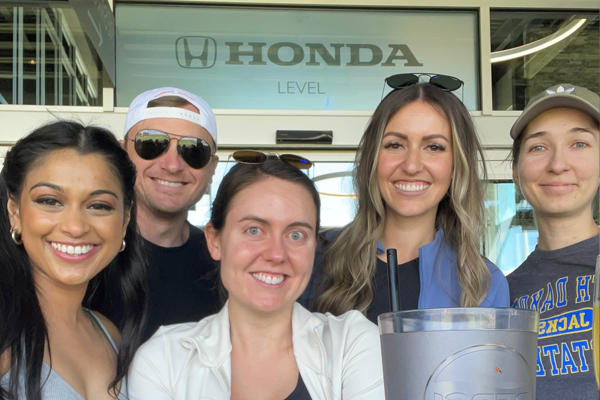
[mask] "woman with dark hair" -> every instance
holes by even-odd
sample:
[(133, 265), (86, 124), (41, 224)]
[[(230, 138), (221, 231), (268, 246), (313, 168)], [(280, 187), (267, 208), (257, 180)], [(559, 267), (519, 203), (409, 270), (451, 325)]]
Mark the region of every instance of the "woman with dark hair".
[[(386, 256), (386, 249), (397, 248), (401, 309), (488, 306), (508, 307), (508, 289), (505, 277), (497, 267), (480, 255), (479, 249), (484, 227), (483, 182), (486, 178), (483, 154), (470, 114), (460, 100), (449, 91), (460, 88), (463, 82), (455, 78), (441, 75), (432, 75), (429, 83), (420, 83), (414, 74), (400, 74), (386, 80), (394, 89), (378, 105), (362, 138), (356, 155), (354, 181), (358, 204), (355, 219), (340, 231), (326, 235), (325, 255), (311, 288), (315, 311), (340, 314), (352, 309), (360, 310), (374, 323), (379, 314), (390, 311)], [(390, 81), (407, 78), (412, 80), (395, 86)]]
[(303, 172), (283, 161), (290, 159), (281, 154), (281, 159), (269, 159), (256, 163), (235, 165), (222, 181), (213, 204), (211, 219), (205, 230), (209, 250), (213, 258), (220, 261), (220, 278), (228, 294), (228, 301), (220, 312), (199, 322), (162, 327), (137, 353), (129, 376), (130, 400), (221, 399), (331, 400), (342, 399), (380, 400), (384, 398), (382, 367), (378, 329), (359, 312), (351, 311), (338, 317), (327, 314), (311, 313), (295, 302), (307, 285), (312, 269), (319, 225), (320, 200), (313, 183)]
[[(127, 154), (108, 130), (74, 122), (59, 121), (42, 126), (18, 141), (6, 156), (0, 179), (0, 399), (54, 400), (109, 399), (125, 399), (124, 378), (140, 340), (141, 328), (145, 318), (145, 273), (142, 262), (134, 262), (140, 255), (136, 226), (134, 186), (136, 171)], [(121, 335), (113, 324), (101, 315), (88, 309), (92, 296), (100, 285), (117, 287), (124, 307), (124, 319), (120, 321)]]

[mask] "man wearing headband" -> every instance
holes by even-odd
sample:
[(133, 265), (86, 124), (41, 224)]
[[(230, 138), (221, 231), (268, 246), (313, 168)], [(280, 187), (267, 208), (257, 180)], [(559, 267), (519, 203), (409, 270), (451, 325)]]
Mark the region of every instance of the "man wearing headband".
[[(215, 155), (217, 147), (217, 133), (215, 116), (210, 106), (201, 98), (184, 90), (171, 87), (165, 87), (147, 91), (139, 95), (132, 101), (127, 114), (122, 144), (137, 168), (136, 191), (138, 227), (143, 238), (149, 265), (149, 307), (148, 322), (143, 339), (149, 338), (161, 325), (165, 325), (199, 320), (218, 311), (218, 295), (214, 262), (207, 251), (204, 233), (186, 220), (188, 212), (203, 196), (212, 180), (219, 158)], [(110, 312), (105, 302), (100, 310), (118, 320), (118, 316)]]
[(599, 230), (594, 218), (593, 209), (598, 206), (596, 195), (599, 187), (600, 161), (599, 144), (600, 97), (587, 89), (567, 84), (559, 84), (551, 87), (531, 99), (511, 130), (513, 140), (513, 177), (535, 214), (539, 236), (536, 247), (520, 267), (508, 276), (512, 307), (536, 310), (540, 313), (539, 336), (537, 355), (537, 398), (547, 400), (598, 400), (600, 396), (594, 375), (593, 351), (598, 351), (598, 344), (592, 340), (592, 310), (594, 291), (594, 267), (599, 251)]

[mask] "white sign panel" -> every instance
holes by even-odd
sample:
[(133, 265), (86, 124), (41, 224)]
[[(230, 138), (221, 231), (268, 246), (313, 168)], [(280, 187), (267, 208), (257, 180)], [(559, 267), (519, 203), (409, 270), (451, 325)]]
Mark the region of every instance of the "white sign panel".
[[(478, 74), (477, 17), (475, 12), (441, 12), (276, 9), (187, 6), (146, 6), (117, 4), (117, 105), (126, 107), (136, 95), (145, 90), (162, 86), (180, 87), (200, 95), (214, 108), (239, 109), (344, 110), (373, 110), (382, 98), (384, 78), (395, 74), (429, 72), (454, 76), (464, 81), (464, 102), (470, 110), (478, 109)], [(461, 89), (455, 93), (463, 97)]]

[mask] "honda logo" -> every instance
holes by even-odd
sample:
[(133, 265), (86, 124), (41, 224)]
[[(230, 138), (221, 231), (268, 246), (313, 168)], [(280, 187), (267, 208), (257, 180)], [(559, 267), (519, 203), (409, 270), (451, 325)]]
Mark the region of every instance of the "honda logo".
[[(339, 43), (327, 45), (322, 43), (307, 43), (303, 46), (292, 42), (280, 42), (267, 46), (267, 42), (225, 42), (224, 44), (229, 47), (229, 59), (225, 61), (225, 65), (268, 65), (264, 51), (270, 63), (281, 66), (293, 66), (303, 63), (308, 66), (319, 66), (323, 63), (328, 66), (344, 66), (362, 67), (379, 65), (385, 67), (394, 67), (399, 64), (404, 66), (417, 67), (424, 66), (417, 59), (407, 44), (389, 44), (385, 49), (373, 44), (343, 44)], [(214, 38), (201, 36), (183, 36), (176, 39), (176, 52), (178, 64), (183, 68), (204, 69), (214, 67), (216, 60), (217, 44)], [(289, 55), (291, 52), (291, 60), (280, 56), (281, 49)]]
[(217, 46), (214, 38), (202, 36), (184, 36), (178, 38), (176, 42), (176, 53), (178, 65), (184, 68), (197, 69), (204, 69), (214, 67), (216, 60)]

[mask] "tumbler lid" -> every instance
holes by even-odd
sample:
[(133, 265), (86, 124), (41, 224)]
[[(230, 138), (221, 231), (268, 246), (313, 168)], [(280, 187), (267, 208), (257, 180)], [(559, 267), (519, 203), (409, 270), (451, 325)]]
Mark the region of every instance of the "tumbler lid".
[(412, 310), (381, 314), (378, 318), (378, 323), (381, 335), (397, 333), (426, 331), (489, 330), (538, 332), (539, 315), (537, 311), (510, 308), (496, 308), (470, 307), (468, 308), (445, 308)]

